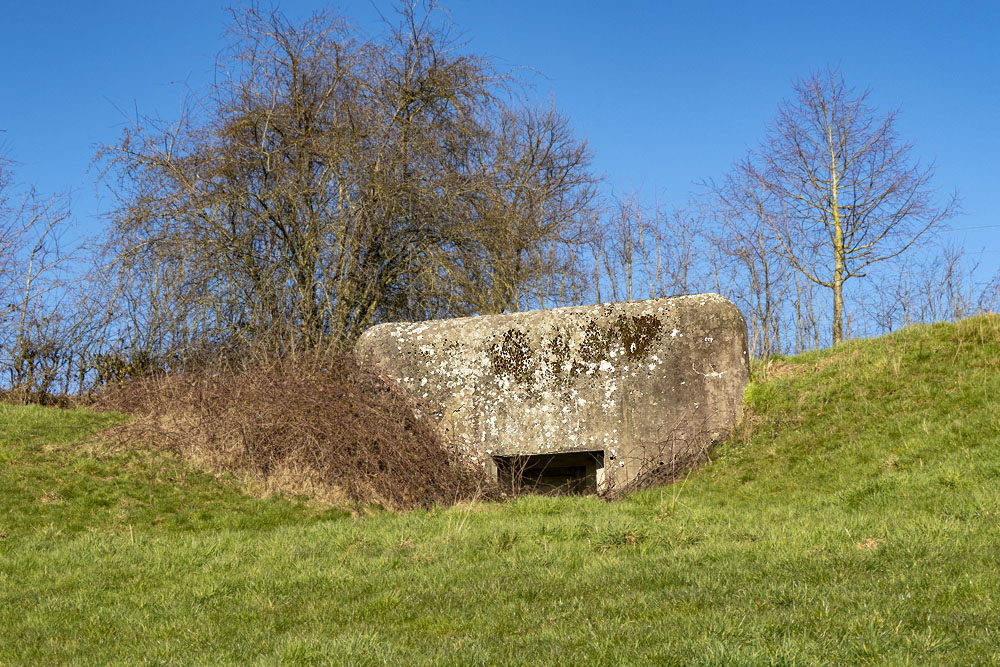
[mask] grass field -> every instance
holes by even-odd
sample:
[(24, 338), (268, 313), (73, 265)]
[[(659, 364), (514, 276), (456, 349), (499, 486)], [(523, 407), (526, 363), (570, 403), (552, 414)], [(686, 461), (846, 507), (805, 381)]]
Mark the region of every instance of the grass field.
[(1000, 317), (991, 315), (948, 325), (912, 327), (886, 338), (859, 341), (758, 367), (747, 397), (754, 433), (721, 446), (710, 464), (677, 484), (609, 503), (592, 498), (540, 498), (357, 518), (294, 500), (250, 498), (233, 483), (187, 469), (164, 453), (115, 451), (92, 436), (120, 416), (0, 405), (0, 663), (154, 664), (639, 664), (1000, 664)]

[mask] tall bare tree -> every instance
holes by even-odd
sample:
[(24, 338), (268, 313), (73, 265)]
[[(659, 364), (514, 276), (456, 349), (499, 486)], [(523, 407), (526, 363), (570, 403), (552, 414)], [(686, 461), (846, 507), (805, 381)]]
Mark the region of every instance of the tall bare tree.
[(901, 255), (958, 210), (955, 196), (940, 202), (932, 185), (934, 165), (923, 166), (912, 157), (912, 147), (896, 135), (896, 111), (881, 116), (869, 101), (869, 90), (858, 91), (848, 86), (839, 70), (829, 70), (796, 80), (791, 98), (781, 103), (776, 117), (760, 145), (734, 166), (731, 181), (742, 190), (728, 194), (743, 198), (746, 206), (755, 209), (769, 228), (779, 248), (794, 268), (810, 281), (832, 291), (832, 339), (835, 344), (844, 338), (844, 284), (848, 279), (864, 277), (870, 266)]

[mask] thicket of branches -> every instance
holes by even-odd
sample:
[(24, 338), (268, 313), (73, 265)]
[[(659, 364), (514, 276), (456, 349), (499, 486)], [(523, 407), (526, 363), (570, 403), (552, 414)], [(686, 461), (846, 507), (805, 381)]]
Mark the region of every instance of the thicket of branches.
[(456, 42), (434, 6), (409, 1), (380, 37), (367, 36), (328, 12), (294, 24), (278, 11), (234, 11), (230, 47), (220, 58), (216, 80), (207, 90), (193, 91), (180, 118), (131, 117), (118, 142), (102, 148), (96, 160), (118, 200), (98, 249), (68, 244), (69, 202), (67, 196), (44, 196), (16, 183), (11, 163), (0, 162), (0, 372), (9, 398), (35, 401), (172, 370), (194, 370), (218, 358), (255, 357), (267, 363), (320, 347), (343, 350), (370, 324), (715, 291), (735, 301), (748, 320), (753, 354), (763, 356), (822, 347), (842, 337), (887, 332), (907, 323), (957, 318), (998, 307), (1000, 280), (981, 280), (974, 259), (933, 235), (954, 211), (954, 200), (939, 201), (932, 187), (933, 170), (919, 165), (894, 132), (895, 113), (881, 115), (835, 71), (800, 79), (761, 144), (687, 206), (672, 209), (634, 191), (601, 198), (587, 146), (557, 109), (523, 102), (531, 96), (511, 74)]
[(122, 206), (113, 217), (109, 254), (124, 280), (119, 298), (136, 318), (123, 332), (127, 347), (165, 360), (197, 358), (206, 348), (259, 349), (278, 356), (324, 343), (347, 343), (373, 322), (500, 312), (558, 301), (569, 303), (582, 299), (575, 249), (588, 239), (595, 189), (587, 146), (573, 137), (566, 119), (552, 109), (518, 104), (514, 83), (489, 61), (462, 51), (430, 11), (405, 3), (387, 37), (368, 39), (325, 12), (296, 25), (277, 12), (236, 12), (231, 51), (221, 60), (219, 80), (177, 121), (137, 118), (117, 145), (105, 147), (99, 157), (116, 186)]
[(0, 156), (0, 397), (21, 402), (48, 402), (81, 386), (80, 373), (89, 367), (89, 350), (100, 344), (101, 334), (95, 327), (98, 316), (88, 296), (91, 264), (84, 261), (88, 249), (77, 244), (69, 235), (70, 214), (69, 197), (64, 194), (45, 195), (16, 181), (16, 165)]
[(958, 213), (957, 196), (940, 197), (933, 185), (934, 169), (913, 157), (913, 148), (896, 135), (896, 111), (882, 115), (868, 101), (869, 91), (850, 88), (838, 70), (828, 70), (799, 78), (758, 147), (739, 160), (722, 180), (705, 182), (699, 197), (684, 209), (670, 211), (644, 203), (638, 193), (626, 193), (615, 199), (594, 243), (595, 278), (603, 276), (612, 300), (703, 291), (718, 291), (735, 302), (747, 318), (753, 354), (760, 356), (797, 352), (837, 343), (850, 336), (886, 333), (906, 324), (960, 318), (1000, 307), (1000, 272), (985, 280), (978, 273), (978, 259), (942, 242), (943, 223)]
[[(758, 358), (822, 348), (833, 343), (832, 302), (822, 287), (798, 272), (766, 228), (721, 205), (713, 192), (709, 191), (680, 210), (642, 203), (638, 192), (625, 193), (615, 200), (594, 243), (593, 282), (600, 300), (611, 301), (647, 298), (708, 291), (720, 293), (735, 302), (747, 320), (751, 353)], [(879, 263), (865, 272), (864, 279), (844, 291), (844, 338), (885, 334), (910, 324), (962, 319), (975, 314), (1000, 311), (1000, 273), (983, 277), (978, 256), (937, 237), (928, 238), (919, 249)]]

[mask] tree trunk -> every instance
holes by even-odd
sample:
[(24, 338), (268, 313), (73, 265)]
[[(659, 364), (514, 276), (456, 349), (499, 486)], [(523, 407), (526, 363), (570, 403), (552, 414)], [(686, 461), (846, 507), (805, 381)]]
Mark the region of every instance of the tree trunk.
[(833, 305), (832, 342), (835, 346), (843, 340), (843, 303), (842, 286), (843, 282), (842, 275), (842, 266), (840, 266), (833, 282)]
[[(835, 203), (834, 208), (834, 267), (832, 284), (833, 300), (832, 344), (836, 345), (843, 340), (843, 298), (842, 289), (844, 281), (845, 263), (845, 258), (842, 227)], [(836, 194), (833, 201), (836, 202)]]
[(831, 158), (830, 168), (831, 174), (831, 213), (834, 233), (833, 238), (834, 266), (832, 285), (833, 299), (832, 344), (836, 345), (843, 340), (843, 301), (842, 286), (844, 281), (845, 261), (844, 234), (838, 199), (840, 184), (840, 175), (837, 168), (836, 150), (831, 126), (828, 126), (828, 135)]

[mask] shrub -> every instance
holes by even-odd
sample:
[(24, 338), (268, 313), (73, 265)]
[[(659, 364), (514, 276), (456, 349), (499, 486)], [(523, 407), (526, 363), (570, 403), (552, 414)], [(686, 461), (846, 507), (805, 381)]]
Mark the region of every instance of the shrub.
[(116, 431), (121, 443), (169, 448), (203, 468), (240, 472), (264, 490), (306, 494), (337, 505), (376, 506), (398, 510), (467, 500), (493, 492), (483, 473), (465, 461), (440, 438), (432, 422), (413, 408), (401, 391), (345, 355), (317, 355), (307, 359), (261, 361), (250, 364), (216, 363), (197, 371), (131, 379), (104, 392), (98, 399), (99, 407), (131, 413), (137, 418)]

